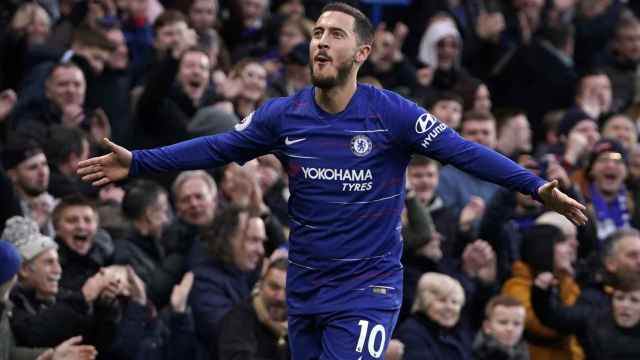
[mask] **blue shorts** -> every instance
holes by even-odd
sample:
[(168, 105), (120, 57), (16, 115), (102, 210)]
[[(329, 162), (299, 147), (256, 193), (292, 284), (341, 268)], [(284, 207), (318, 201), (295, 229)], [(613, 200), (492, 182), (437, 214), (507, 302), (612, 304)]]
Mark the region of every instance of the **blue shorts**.
[(349, 310), (329, 313), (309, 315), (290, 315), (288, 331), (292, 360), (327, 360), (331, 359), (348, 360), (382, 359), (391, 337), (398, 318), (399, 310)]

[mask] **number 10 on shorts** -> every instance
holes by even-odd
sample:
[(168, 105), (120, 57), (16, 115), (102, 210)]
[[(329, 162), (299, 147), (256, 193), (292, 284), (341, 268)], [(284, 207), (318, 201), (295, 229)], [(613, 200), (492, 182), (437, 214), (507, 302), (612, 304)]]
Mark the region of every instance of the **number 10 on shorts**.
[[(386, 338), (385, 329), (381, 324), (377, 324), (372, 328), (370, 333), (368, 332), (369, 326), (369, 321), (365, 320), (361, 320), (357, 323), (360, 328), (360, 332), (358, 340), (355, 351), (362, 354), (363, 348), (368, 336), (367, 349), (370, 355), (374, 358), (380, 358), (384, 349)], [(381, 339), (377, 347), (376, 348), (377, 338), (380, 337)]]

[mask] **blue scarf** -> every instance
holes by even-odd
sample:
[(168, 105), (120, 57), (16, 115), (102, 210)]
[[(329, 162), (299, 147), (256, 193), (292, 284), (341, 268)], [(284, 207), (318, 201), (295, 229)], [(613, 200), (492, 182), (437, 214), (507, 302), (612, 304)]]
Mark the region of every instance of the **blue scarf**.
[(626, 187), (623, 185), (615, 199), (608, 203), (607, 203), (593, 183), (590, 186), (592, 204), (596, 215), (598, 239), (603, 240), (609, 235), (618, 229), (622, 228), (629, 227), (630, 215), (627, 206), (627, 194)]

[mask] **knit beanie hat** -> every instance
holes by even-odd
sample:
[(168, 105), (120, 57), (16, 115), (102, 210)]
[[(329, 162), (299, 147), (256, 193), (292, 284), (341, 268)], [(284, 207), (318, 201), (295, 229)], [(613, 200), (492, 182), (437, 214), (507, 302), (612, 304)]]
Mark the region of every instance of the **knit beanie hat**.
[(4, 240), (0, 240), (0, 285), (4, 284), (12, 278), (19, 271), (21, 262), (20, 256), (16, 248), (9, 242)]
[(50, 249), (57, 249), (58, 245), (53, 239), (40, 233), (37, 223), (31, 219), (20, 216), (15, 216), (7, 220), (4, 230), (1, 237), (12, 243), (18, 250), (23, 260), (27, 262), (33, 259), (43, 252)]

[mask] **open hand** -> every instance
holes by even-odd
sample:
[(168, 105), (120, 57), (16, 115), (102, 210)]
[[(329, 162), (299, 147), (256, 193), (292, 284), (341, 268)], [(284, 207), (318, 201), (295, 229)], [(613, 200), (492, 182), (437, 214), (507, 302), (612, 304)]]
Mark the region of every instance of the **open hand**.
[(129, 173), (129, 169), (132, 159), (132, 153), (125, 148), (113, 143), (105, 138), (103, 141), (104, 145), (110, 149), (111, 153), (101, 156), (92, 158), (79, 162), (77, 173), (81, 176), (83, 181), (91, 182), (95, 186), (100, 186), (126, 178)]
[(97, 352), (93, 346), (89, 345), (81, 345), (82, 337), (80, 336), (76, 336), (65, 341), (59, 345), (53, 350), (43, 354), (46, 357), (39, 357), (38, 360), (91, 360), (95, 359)]
[(577, 225), (582, 225), (586, 224), (588, 220), (585, 214), (584, 215), (585, 206), (568, 196), (558, 189), (559, 180), (553, 180), (540, 187), (538, 190), (538, 194), (547, 208), (563, 215), (573, 223)]

